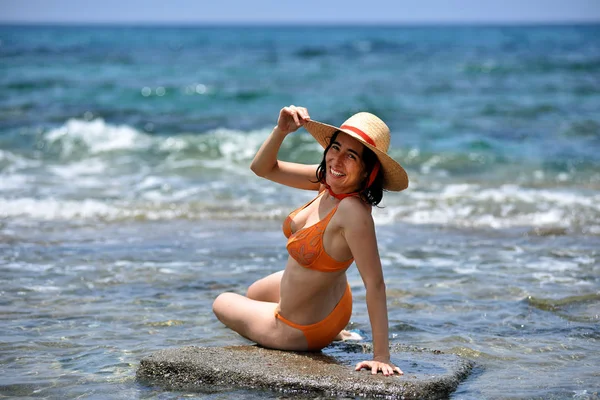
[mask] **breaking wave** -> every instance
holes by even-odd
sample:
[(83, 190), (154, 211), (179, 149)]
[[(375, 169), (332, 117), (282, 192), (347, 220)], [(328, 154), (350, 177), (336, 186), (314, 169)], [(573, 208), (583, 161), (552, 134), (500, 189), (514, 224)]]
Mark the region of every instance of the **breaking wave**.
[[(268, 130), (245, 131), (221, 129), (200, 133), (190, 133), (173, 136), (152, 135), (126, 125), (111, 125), (100, 119), (89, 121), (72, 119), (62, 126), (37, 135), (36, 148), (43, 150), (36, 156), (14, 150), (0, 150), (0, 219), (10, 219), (106, 221), (223, 218), (271, 219), (280, 217), (310, 197), (310, 193), (299, 194), (293, 189), (278, 187), (267, 181), (255, 177), (247, 166), (268, 134)], [(532, 176), (531, 180), (521, 179), (511, 184), (495, 184), (493, 180), (474, 180), (475, 170), (487, 163), (496, 163), (494, 158), (472, 155), (425, 154), (416, 149), (408, 149), (393, 155), (404, 161), (412, 180), (408, 191), (385, 194), (382, 208), (373, 211), (378, 223), (434, 224), (465, 228), (503, 229), (517, 227), (548, 229), (552, 232), (600, 235), (600, 194), (588, 185), (574, 186), (572, 176), (563, 172), (548, 179), (534, 168), (523, 167), (524, 173)], [(323, 150), (304, 132), (291, 135), (281, 148), (281, 159), (318, 164)], [(495, 168), (500, 170), (503, 166), (497, 163)]]

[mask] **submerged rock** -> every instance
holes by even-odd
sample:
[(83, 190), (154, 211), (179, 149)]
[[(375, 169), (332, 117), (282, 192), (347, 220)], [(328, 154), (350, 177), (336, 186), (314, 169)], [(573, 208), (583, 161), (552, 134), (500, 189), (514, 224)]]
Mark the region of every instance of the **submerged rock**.
[(472, 368), (472, 363), (455, 355), (404, 346), (394, 346), (390, 348), (392, 361), (404, 371), (404, 375), (387, 376), (373, 375), (368, 370), (354, 371), (355, 364), (371, 357), (369, 345), (336, 343), (320, 352), (290, 352), (266, 349), (256, 346), (208, 347), (190, 347), (162, 350), (142, 359), (137, 374), (138, 381), (158, 385), (170, 390), (199, 391), (208, 391), (224, 387), (267, 390), (311, 396), (384, 397), (390, 399), (436, 399), (447, 398), (468, 375)]

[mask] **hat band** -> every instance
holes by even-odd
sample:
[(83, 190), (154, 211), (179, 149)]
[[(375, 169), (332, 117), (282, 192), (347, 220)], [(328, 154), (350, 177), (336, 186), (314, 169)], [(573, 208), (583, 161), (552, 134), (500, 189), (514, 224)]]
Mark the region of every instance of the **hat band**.
[(375, 147), (377, 147), (373, 139), (364, 132), (361, 130), (352, 126), (348, 125), (343, 125), (339, 128), (342, 129), (347, 129), (357, 134), (363, 138), (366, 142)]

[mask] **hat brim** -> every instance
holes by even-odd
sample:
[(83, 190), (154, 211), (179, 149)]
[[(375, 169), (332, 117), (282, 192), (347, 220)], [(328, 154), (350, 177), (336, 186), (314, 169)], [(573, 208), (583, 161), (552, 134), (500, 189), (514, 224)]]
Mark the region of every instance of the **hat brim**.
[(317, 141), (325, 149), (329, 144), (329, 140), (336, 131), (341, 131), (354, 138), (360, 142), (375, 153), (381, 164), (381, 168), (383, 172), (383, 188), (390, 191), (401, 191), (407, 188), (409, 182), (407, 173), (401, 165), (387, 154), (374, 146), (368, 143), (361, 137), (354, 132), (317, 121), (309, 120), (304, 123), (304, 127)]

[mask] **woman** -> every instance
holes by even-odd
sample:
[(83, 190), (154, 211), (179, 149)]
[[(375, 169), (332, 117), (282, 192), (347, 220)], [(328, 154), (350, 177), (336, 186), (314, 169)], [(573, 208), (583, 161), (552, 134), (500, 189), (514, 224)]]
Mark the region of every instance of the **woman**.
[[(352, 310), (352, 298), (345, 271), (355, 261), (366, 288), (366, 299), (373, 337), (374, 353), (373, 359), (357, 363), (356, 370), (366, 368), (377, 374), (379, 370), (385, 375), (402, 374), (401, 370), (390, 362), (385, 286), (377, 245), (371, 208), (380, 202), (384, 189), (398, 191), (405, 189), (409, 185), (405, 170), (387, 154), (390, 140), (389, 128), (380, 119), (370, 113), (360, 113), (351, 117), (339, 128), (311, 120), (306, 108), (292, 106), (281, 109), (277, 125), (258, 151), (250, 168), (259, 176), (291, 187), (320, 192), (315, 199), (290, 214), (284, 223), (283, 230), (288, 239), (287, 248), (290, 255), (284, 270), (257, 281), (248, 288), (247, 297), (232, 293), (223, 293), (214, 301), (213, 310), (221, 322), (241, 335), (265, 347), (296, 351), (318, 351), (332, 342), (348, 324)], [(321, 165), (306, 165), (281, 161), (276, 158), (284, 137), (303, 126), (325, 149)]]

